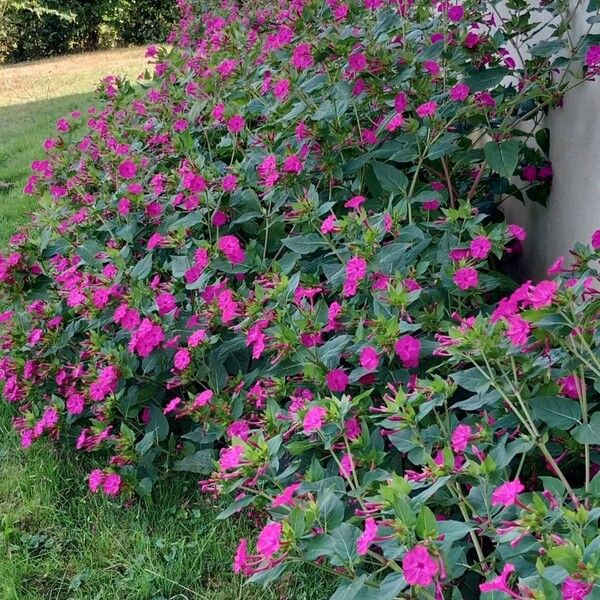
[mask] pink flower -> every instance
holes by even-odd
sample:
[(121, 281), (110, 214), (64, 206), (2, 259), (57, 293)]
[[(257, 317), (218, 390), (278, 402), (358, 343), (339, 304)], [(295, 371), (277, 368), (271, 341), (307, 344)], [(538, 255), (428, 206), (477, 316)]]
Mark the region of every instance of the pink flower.
[(435, 113), (438, 107), (437, 103), (434, 101), (429, 101), (424, 103), (417, 107), (416, 111), (419, 117), (423, 118), (428, 117), (432, 117)]
[(425, 546), (417, 545), (410, 550), (404, 555), (402, 563), (403, 575), (408, 584), (412, 586), (418, 585), (423, 586), (430, 586), (438, 572), (438, 564), (431, 556)]
[(303, 425), (304, 433), (308, 434), (321, 429), (322, 428), (323, 420), (327, 413), (327, 408), (320, 406), (315, 406), (308, 410), (304, 417), (303, 421)]
[(491, 499), (493, 506), (503, 505), (506, 506), (514, 505), (518, 499), (518, 495), (525, 490), (525, 488), (518, 478), (513, 481), (509, 481), (496, 488), (492, 494)]
[(247, 574), (248, 568), (249, 556), (247, 550), (247, 539), (241, 539), (238, 545), (235, 556), (233, 565), (233, 569), (234, 573), (241, 573)]
[(525, 165), (521, 170), (521, 178), (525, 181), (531, 182), (536, 180), (538, 176), (538, 168), (534, 165)]
[(346, 208), (357, 209), (364, 203), (366, 199), (364, 196), (358, 195), (357, 195), (345, 202), (344, 207)]
[(361, 367), (371, 370), (376, 370), (379, 364), (379, 355), (375, 348), (371, 346), (365, 346), (361, 351), (359, 358), (360, 363)]
[(118, 168), (118, 172), (121, 178), (127, 180), (134, 178), (137, 172), (137, 165), (131, 160), (125, 160), (119, 164)]
[(273, 87), (273, 91), (274, 95), (278, 101), (283, 102), (287, 99), (290, 89), (290, 81), (287, 79), (283, 79), (278, 81), (277, 81)]
[[(589, 582), (582, 581), (578, 581), (570, 577), (567, 577), (564, 582), (561, 589), (562, 595), (562, 600), (585, 600), (592, 590), (593, 584)], [(598, 46), (599, 50), (600, 46)]]
[(449, 21), (456, 23), (461, 22), (464, 17), (464, 9), (462, 5), (453, 5), (448, 9), (447, 13)]
[(238, 239), (233, 235), (225, 235), (219, 239), (218, 246), (219, 250), (224, 253), (230, 262), (234, 265), (242, 263), (245, 261), (245, 254)]
[(284, 172), (288, 173), (299, 174), (303, 171), (303, 164), (298, 155), (294, 154), (289, 156), (284, 159), (282, 167)]
[(99, 469), (94, 469), (90, 474), (88, 480), (88, 485), (91, 492), (96, 493), (102, 484), (104, 477), (104, 473)]
[(120, 493), (122, 484), (122, 480), (119, 474), (115, 473), (109, 473), (104, 477), (103, 484), (103, 492), (109, 496), (116, 496)]
[(298, 70), (304, 70), (312, 66), (314, 63), (311, 51), (311, 46), (307, 43), (301, 43), (293, 50), (292, 54), (291, 63), (294, 68)]
[(194, 401), (194, 405), (193, 403), (194, 408), (199, 408), (206, 405), (210, 403), (214, 395), (212, 390), (206, 390), (196, 395)]
[(585, 386), (585, 383), (578, 379), (575, 375), (572, 374), (562, 378), (558, 381), (560, 388), (560, 392), (563, 396), (574, 399), (578, 399), (580, 392), (579, 390), (583, 390)]
[(400, 113), (395, 113), (386, 125), (386, 130), (390, 132), (394, 132), (404, 124), (405, 120), (404, 116)]
[(523, 228), (515, 224), (509, 224), (507, 228), (509, 235), (510, 235), (520, 241), (524, 241), (526, 237), (526, 233)]
[(135, 352), (144, 358), (150, 355), (152, 351), (164, 341), (164, 333), (161, 327), (153, 324), (150, 319), (146, 318), (141, 322), (139, 329), (133, 333), (128, 347), (130, 351)]
[(165, 292), (160, 294), (156, 298), (156, 304), (159, 310), (160, 316), (168, 314), (173, 311), (177, 308), (176, 299), (174, 295)]
[(503, 568), (501, 574), (495, 578), (487, 582), (479, 585), (480, 591), (485, 592), (499, 591), (507, 594), (511, 596), (513, 595), (510, 587), (508, 586), (507, 581), (510, 576), (515, 570), (515, 566), (510, 563), (506, 563)]
[(417, 368), (419, 364), (421, 346), (421, 342), (416, 338), (410, 335), (405, 335), (400, 337), (395, 344), (395, 352), (402, 362), (404, 367), (408, 369), (411, 368)]
[(191, 357), (189, 351), (186, 349), (181, 349), (175, 354), (174, 361), (174, 366), (176, 370), (182, 371), (188, 368), (191, 362)]
[(300, 483), (295, 483), (288, 486), (279, 494), (275, 497), (272, 503), (272, 507), (287, 506), (293, 506), (294, 503), (293, 496), (296, 491), (300, 486)]
[(452, 101), (457, 102), (461, 102), (467, 99), (470, 93), (470, 89), (468, 85), (464, 83), (460, 82), (452, 87), (450, 91), (450, 97)]
[(531, 288), (528, 297), (531, 303), (532, 308), (539, 309), (552, 304), (553, 299), (558, 287), (557, 283), (553, 281), (544, 280), (537, 285)]
[(266, 558), (269, 558), (275, 554), (281, 547), (282, 527), (281, 523), (275, 522), (266, 525), (259, 534), (256, 546), (257, 552)]
[(231, 192), (235, 190), (237, 186), (237, 177), (233, 174), (228, 174), (221, 179), (221, 183), (223, 190), (227, 192)]
[(327, 374), (325, 378), (326, 384), (330, 391), (334, 392), (343, 393), (348, 385), (349, 379), (347, 374), (340, 368), (336, 368), (331, 371)]
[(507, 316), (508, 327), (506, 331), (506, 335), (514, 346), (521, 346), (526, 343), (529, 336), (531, 327), (530, 323), (526, 321), (519, 315), (515, 314), (516, 315)]
[(320, 228), (321, 233), (327, 234), (331, 233), (335, 233), (339, 232), (339, 228), (337, 225), (337, 220), (336, 216), (332, 214), (325, 218)]
[(454, 282), (460, 289), (465, 290), (478, 286), (478, 274), (477, 270), (471, 267), (463, 267), (456, 271), (453, 277)]
[(451, 444), (453, 451), (457, 453), (465, 451), (468, 445), (472, 432), (470, 426), (463, 424), (459, 424), (454, 430), (451, 436)]
[(233, 134), (239, 133), (243, 130), (245, 126), (245, 120), (241, 115), (237, 114), (229, 118), (227, 125), (229, 131)]
[(481, 260), (485, 260), (492, 248), (492, 243), (487, 237), (483, 236), (478, 236), (471, 241), (470, 246), (470, 250), (472, 257)]
[(346, 277), (343, 288), (343, 293), (344, 297), (351, 297), (356, 295), (360, 282), (365, 278), (367, 271), (367, 261), (361, 257), (352, 257), (346, 265)]
[(585, 57), (585, 64), (591, 68), (596, 67), (600, 65), (600, 45), (592, 45), (588, 50)]
[(78, 415), (82, 413), (84, 409), (85, 403), (85, 397), (81, 394), (75, 393), (68, 396), (66, 404), (67, 412), (73, 415)]
[(441, 73), (441, 69), (440, 65), (436, 61), (430, 60), (425, 60), (423, 63), (423, 70), (427, 73), (435, 77)]
[(357, 541), (357, 550), (358, 554), (362, 556), (367, 554), (370, 544), (376, 539), (377, 535), (378, 527), (375, 521), (371, 516), (365, 520), (365, 526), (363, 532)]
[(226, 471), (224, 470), (234, 469), (238, 467), (241, 461), (244, 450), (243, 446), (239, 445), (236, 445), (229, 448), (222, 450), (219, 460), (220, 469)]
[(440, 206), (440, 202), (437, 200), (428, 200), (423, 202), (423, 209), (427, 211), (433, 211), (437, 210)]
[(348, 57), (348, 61), (349, 67), (352, 72), (357, 73), (362, 71), (366, 69), (367, 63), (366, 57), (363, 53), (357, 52), (352, 54)]

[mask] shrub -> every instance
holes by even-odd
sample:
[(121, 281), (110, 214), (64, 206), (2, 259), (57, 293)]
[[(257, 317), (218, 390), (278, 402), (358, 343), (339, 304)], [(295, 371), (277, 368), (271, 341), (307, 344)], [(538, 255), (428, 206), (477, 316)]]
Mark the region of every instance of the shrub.
[[(90, 490), (123, 497), (150, 493), (154, 481), (182, 470), (201, 474), (204, 492), (235, 495), (223, 517), (253, 505), (266, 519), (253, 552), (242, 539), (233, 568), (266, 584), (294, 561), (305, 560), (343, 577), (335, 598), (473, 597), (489, 588), (524, 597), (528, 588), (554, 599), (558, 587), (586, 590), (596, 577), (592, 564), (594, 545), (582, 531), (593, 494), (552, 477), (563, 438), (531, 416), (539, 436), (517, 425), (518, 407), (490, 373), (485, 381), (465, 362), (480, 342), (470, 333), (475, 321), (481, 337), (495, 302), (516, 287), (502, 271), (526, 234), (517, 226), (504, 223), (496, 205), (508, 195), (542, 200), (551, 175), (542, 115), (570, 89), (595, 76), (600, 59), (595, 37), (587, 36), (574, 46), (561, 37), (569, 23), (555, 4), (534, 9), (516, 4), (502, 21), (492, 4), (434, 5), (420, 1), (389, 6), (370, 0), (362, 4), (291, 3), (279, 8), (225, 6), (197, 15), (185, 1), (173, 51), (148, 49), (157, 60), (154, 77), (140, 98), (128, 83), (109, 76), (99, 89), (107, 107), (91, 113), (84, 129), (79, 114), (60, 121), (25, 189), (42, 202), (31, 226), (15, 236), (0, 271), (9, 308), (4, 314), (3, 396), (20, 412), (14, 421), (25, 447), (42, 435), (63, 436), (80, 450), (98, 453), (98, 468), (89, 475)], [(525, 494), (519, 476), (542, 471), (552, 495)], [(546, 14), (552, 17), (550, 34), (536, 44), (525, 41)], [(548, 539), (564, 547), (564, 528), (577, 526), (573, 551), (549, 551)], [(544, 288), (518, 288), (534, 309)], [(501, 323), (484, 342), (503, 348)], [(497, 527), (508, 517), (515, 521), (504, 534)], [(521, 592), (507, 582), (514, 572)]]

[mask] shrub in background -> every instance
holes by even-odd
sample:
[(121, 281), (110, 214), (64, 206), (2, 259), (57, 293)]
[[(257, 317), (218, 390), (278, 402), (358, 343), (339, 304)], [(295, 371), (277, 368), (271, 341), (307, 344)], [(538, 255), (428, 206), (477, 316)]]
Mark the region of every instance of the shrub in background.
[(149, 1), (145, 0), (45, 0), (33, 1), (5, 0), (1, 7), (0, 32), (0, 62), (14, 62), (59, 55), (70, 52), (93, 50), (120, 45), (132, 45), (165, 39), (176, 20), (176, 4), (170, 0)]
[[(336, 598), (470, 598), (494, 589), (516, 597), (557, 597), (559, 588), (588, 593), (595, 578), (593, 530), (582, 532), (565, 562), (562, 550), (549, 553), (549, 543), (563, 545), (565, 530), (589, 525), (592, 486), (558, 470), (564, 444), (578, 445), (533, 409), (528, 415), (495, 376), (481, 366), (472, 327), (502, 349), (504, 328), (516, 328), (523, 346), (530, 338), (523, 307), (539, 310), (554, 306), (554, 283), (528, 284), (501, 305), (512, 307), (488, 335), (480, 311), (494, 319), (496, 301), (517, 286), (502, 271), (526, 232), (503, 222), (496, 206), (507, 195), (542, 199), (551, 174), (542, 117), (570, 89), (594, 77), (600, 64), (600, 48), (589, 34), (572, 46), (562, 5), (514, 5), (503, 20), (492, 3), (432, 4), (421, 1), (390, 6), (369, 0), (363, 4), (296, 2), (275, 7), (225, 5), (200, 14), (181, 1), (182, 19), (169, 52), (150, 47), (156, 74), (140, 98), (127, 82), (108, 77), (101, 86), (105, 109), (61, 120), (24, 191), (41, 199), (33, 224), (12, 238), (12, 251), (1, 260), (2, 293), (9, 305), (3, 315), (3, 395), (20, 412), (14, 421), (25, 447), (42, 435), (61, 436), (80, 450), (98, 454), (98, 468), (89, 475), (90, 490), (123, 497), (150, 493), (154, 481), (186, 470), (201, 474), (204, 492), (236, 496), (223, 517), (252, 506), (268, 519), (253, 548), (241, 540), (234, 569), (266, 584), (294, 561), (303, 560), (343, 577)], [(524, 496), (520, 476), (539, 473), (549, 494)], [(568, 377), (570, 366), (555, 357), (556, 375)], [(542, 395), (559, 396), (559, 384), (548, 381)], [(524, 403), (541, 394), (534, 388), (520, 393)], [(593, 453), (578, 460), (592, 474)]]

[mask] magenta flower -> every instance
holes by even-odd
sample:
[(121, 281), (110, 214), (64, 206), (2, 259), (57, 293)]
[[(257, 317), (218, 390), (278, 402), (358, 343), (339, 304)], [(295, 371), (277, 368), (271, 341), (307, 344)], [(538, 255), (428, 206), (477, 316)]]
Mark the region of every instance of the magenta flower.
[(367, 554), (370, 544), (376, 539), (377, 535), (378, 527), (375, 521), (371, 516), (365, 520), (365, 526), (363, 532), (357, 541), (357, 550), (358, 554), (362, 556)]
[(438, 572), (438, 564), (431, 556), (427, 548), (421, 545), (417, 545), (405, 553), (402, 563), (402, 568), (404, 577), (408, 584), (412, 586), (420, 585), (421, 586), (430, 586)]
[(304, 433), (308, 434), (321, 429), (323, 424), (323, 420), (327, 414), (327, 408), (320, 406), (315, 406), (308, 410), (304, 417), (303, 421), (303, 425)]
[(449, 21), (456, 23), (463, 21), (465, 11), (463, 6), (459, 4), (460, 5), (454, 5), (449, 7), (447, 13)]
[(595, 251), (600, 249), (600, 229), (595, 231), (592, 235), (591, 242), (592, 247)]
[(359, 360), (361, 367), (370, 370), (376, 370), (379, 364), (379, 354), (373, 346), (365, 346), (361, 351), (359, 356)]
[(544, 280), (537, 285), (531, 288), (528, 297), (531, 303), (532, 308), (539, 309), (551, 305), (555, 294), (558, 288), (558, 284), (554, 281)]
[(239, 264), (245, 262), (245, 254), (238, 239), (233, 235), (225, 235), (219, 239), (218, 246), (219, 250), (224, 254), (233, 265)]
[(515, 224), (509, 224), (507, 228), (510, 235), (520, 241), (524, 241), (526, 237), (526, 233), (523, 228)]
[(437, 103), (434, 101), (429, 101), (424, 103), (417, 107), (416, 111), (419, 117), (423, 118), (428, 117), (432, 117), (435, 113), (438, 107)]
[(487, 582), (479, 585), (480, 591), (485, 592), (499, 591), (507, 594), (511, 596), (513, 595), (510, 587), (508, 586), (507, 581), (510, 576), (515, 570), (515, 566), (511, 563), (506, 563), (503, 568), (501, 574), (495, 578)]
[(357, 73), (365, 70), (367, 65), (367, 61), (366, 56), (362, 53), (359, 52), (351, 54), (348, 58), (348, 63), (351, 71)]
[(247, 539), (242, 538), (239, 542), (236, 552), (233, 565), (233, 569), (234, 573), (242, 573), (246, 575), (250, 572), (248, 568), (249, 556), (247, 550)]
[(104, 473), (99, 469), (94, 469), (90, 474), (88, 480), (88, 485), (91, 492), (96, 493), (99, 489), (104, 479)]
[(478, 236), (471, 241), (470, 246), (470, 252), (472, 257), (481, 260), (485, 260), (488, 256), (492, 248), (492, 242), (485, 236)]
[(346, 265), (346, 277), (343, 288), (343, 293), (344, 297), (351, 297), (356, 295), (360, 282), (364, 279), (367, 273), (367, 261), (361, 257), (352, 257)]
[(304, 70), (312, 66), (314, 62), (310, 45), (307, 43), (301, 43), (293, 50), (292, 54), (291, 63), (293, 67), (297, 70)]
[(592, 68), (596, 67), (600, 65), (600, 45), (593, 45), (587, 50), (585, 58), (585, 63), (588, 67)]
[(283, 102), (287, 99), (290, 91), (290, 81), (287, 79), (283, 79), (278, 81), (277, 81), (273, 87), (273, 91), (274, 95), (278, 101)]
[(266, 558), (269, 558), (281, 548), (282, 526), (280, 522), (275, 522), (266, 525), (259, 535), (256, 546), (257, 552)]
[(343, 393), (348, 385), (349, 379), (347, 374), (340, 368), (336, 368), (331, 371), (327, 374), (325, 378), (326, 384), (330, 390), (330, 391), (334, 392)]
[(562, 596), (562, 600), (585, 600), (592, 591), (593, 585), (591, 582), (579, 581), (567, 576), (561, 588)]
[(104, 479), (102, 484), (104, 493), (109, 496), (116, 496), (120, 493), (122, 485), (122, 480), (119, 474), (115, 473), (110, 473), (105, 475)]
[(470, 426), (463, 424), (459, 424), (454, 430), (451, 436), (451, 445), (454, 452), (457, 453), (464, 452), (466, 449), (470, 440), (472, 433)]
[(365, 197), (361, 195), (357, 195), (345, 202), (344, 207), (346, 208), (357, 209), (366, 201)]
[(530, 323), (526, 321), (519, 315), (515, 314), (516, 315), (511, 315), (506, 318), (508, 325), (506, 332), (506, 335), (514, 346), (521, 346), (526, 343), (530, 333), (531, 327)]
[(405, 120), (404, 116), (400, 113), (395, 113), (386, 125), (386, 130), (390, 132), (394, 132), (404, 124)]
[(119, 164), (118, 168), (118, 172), (121, 178), (127, 180), (134, 178), (137, 172), (137, 165), (131, 160), (125, 160)]
[(245, 126), (245, 120), (241, 115), (237, 114), (229, 118), (227, 125), (228, 130), (233, 134), (239, 133), (243, 130)]
[(300, 486), (300, 483), (295, 483), (288, 486), (279, 494), (274, 498), (272, 503), (272, 507), (287, 506), (293, 506), (294, 504), (293, 496), (296, 491)]
[(237, 186), (237, 177), (233, 174), (228, 174), (221, 179), (221, 183), (223, 190), (227, 192), (231, 192), (235, 190)]
[(478, 283), (478, 274), (477, 270), (471, 267), (464, 267), (457, 270), (454, 275), (453, 278), (454, 283), (462, 290), (467, 290), (474, 287), (477, 287)]
[(525, 490), (525, 488), (518, 478), (513, 481), (509, 481), (496, 488), (492, 494), (491, 499), (492, 505), (495, 506), (501, 505), (506, 506), (514, 505), (518, 500), (518, 495)]
[(578, 390), (583, 390), (586, 384), (577, 379), (575, 375), (572, 374), (562, 378), (558, 381), (560, 388), (560, 392), (563, 396), (574, 399), (578, 399), (580, 391)]
[(181, 349), (174, 355), (174, 366), (176, 370), (182, 371), (188, 368), (191, 363), (191, 357), (189, 351), (186, 349)]
[(243, 446), (239, 445), (235, 445), (233, 446), (222, 450), (220, 455), (219, 462), (220, 467), (223, 471), (237, 468), (240, 464), (241, 460), (244, 450)]
[(457, 102), (462, 102), (468, 98), (470, 91), (469, 87), (466, 83), (459, 82), (452, 87), (450, 91), (450, 97), (452, 101)]
[(395, 352), (402, 362), (404, 367), (408, 369), (411, 368), (417, 368), (419, 365), (421, 346), (420, 340), (410, 335), (404, 335), (398, 339), (394, 346)]

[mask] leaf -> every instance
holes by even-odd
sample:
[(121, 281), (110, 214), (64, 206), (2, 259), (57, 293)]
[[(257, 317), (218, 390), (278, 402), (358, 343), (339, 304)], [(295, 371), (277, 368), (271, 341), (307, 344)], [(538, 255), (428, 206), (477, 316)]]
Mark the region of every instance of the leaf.
[(466, 78), (465, 82), (469, 87), (472, 92), (476, 92), (490, 89), (495, 87), (500, 84), (505, 77), (511, 73), (504, 67), (494, 67), (489, 69), (483, 69), (474, 72)]
[(403, 575), (399, 573), (389, 573), (381, 582), (378, 588), (365, 587), (360, 596), (360, 600), (395, 600), (401, 591), (405, 589), (408, 585)]
[(317, 233), (311, 233), (306, 235), (300, 236), (289, 237), (282, 240), (282, 244), (284, 245), (294, 252), (301, 255), (314, 252), (324, 247), (324, 241)]
[(592, 416), (589, 423), (578, 426), (571, 433), (576, 441), (582, 444), (587, 444), (600, 445), (600, 412), (596, 412)]
[(173, 468), (176, 471), (185, 471), (202, 474), (210, 474), (214, 468), (214, 454), (213, 450), (207, 449), (202, 449), (174, 463)]
[(150, 418), (146, 426), (146, 432), (153, 432), (157, 436), (159, 440), (164, 440), (167, 436), (169, 432), (169, 424), (162, 411), (161, 407), (155, 404), (151, 404), (149, 408)]
[(334, 543), (334, 550), (335, 554), (340, 560), (335, 561), (333, 556), (330, 560), (334, 566), (351, 565), (358, 557), (357, 542), (362, 533), (357, 527), (345, 521), (331, 533)]
[(547, 58), (559, 53), (564, 49), (564, 41), (557, 38), (542, 40), (529, 49), (529, 53), (533, 56)]
[(351, 337), (348, 335), (340, 335), (326, 342), (323, 346), (319, 347), (317, 352), (319, 360), (329, 369), (334, 368), (339, 362), (342, 351), (350, 341)]
[(141, 280), (147, 278), (150, 273), (152, 266), (152, 253), (148, 253), (145, 257), (134, 266), (130, 273), (131, 278)]
[(427, 506), (423, 505), (418, 515), (415, 530), (418, 536), (423, 539), (430, 537), (437, 537), (437, 522), (434, 514)]
[(98, 267), (101, 263), (95, 257), (104, 250), (102, 248), (95, 240), (91, 239), (82, 244), (77, 251), (77, 254), (80, 256), (84, 263), (90, 266)]
[(345, 507), (342, 501), (329, 489), (320, 497), (317, 505), (319, 510), (319, 520), (325, 532), (330, 532), (341, 524), (343, 520), (345, 512)]
[(404, 190), (408, 187), (408, 179), (404, 173), (392, 165), (378, 161), (373, 161), (372, 164), (373, 171), (377, 180), (384, 191), (391, 192), (397, 192)]
[(499, 142), (491, 141), (486, 143), (484, 147), (484, 155), (487, 162), (492, 170), (502, 176), (508, 178), (512, 176), (517, 166), (521, 144), (518, 140), (504, 140)]
[(581, 424), (581, 408), (578, 402), (562, 397), (536, 397), (529, 401), (533, 414), (538, 418), (548, 425), (563, 430), (568, 430), (577, 425)]
[(468, 369), (452, 374), (451, 377), (457, 385), (469, 391), (480, 394), (485, 394), (490, 386), (490, 381), (475, 367)]

